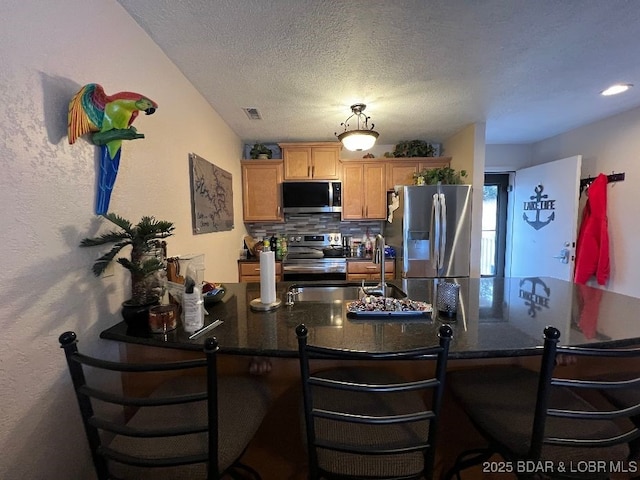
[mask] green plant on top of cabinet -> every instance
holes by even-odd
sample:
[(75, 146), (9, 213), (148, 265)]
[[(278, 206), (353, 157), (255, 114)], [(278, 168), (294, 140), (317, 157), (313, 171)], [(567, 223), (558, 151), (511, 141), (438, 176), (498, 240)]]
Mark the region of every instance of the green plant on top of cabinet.
[(266, 145), (257, 143), (250, 149), (250, 155), (252, 159), (272, 159), (272, 151)]
[(462, 184), (467, 175), (466, 170), (460, 170), (459, 172), (447, 166), (447, 167), (426, 169), (414, 174), (415, 185), (434, 185), (440, 183), (444, 185), (449, 185)]
[(241, 162), (242, 174), (243, 218), (245, 222), (283, 222), (284, 220), (281, 203), (281, 187), (283, 175), (283, 160), (250, 160)]
[(397, 160), (391, 159), (387, 159), (387, 190), (391, 190), (397, 185), (411, 185), (415, 184), (415, 175), (429, 169), (448, 167), (451, 161), (451, 157), (430, 157), (424, 158), (399, 159)]
[(342, 172), (343, 205), (342, 220), (386, 219), (387, 215), (386, 194), (386, 166), (384, 162), (343, 161)]
[(340, 169), (339, 156), (342, 145), (338, 142), (316, 142), (310, 143), (279, 143), (282, 150), (284, 163), (284, 180), (337, 180), (340, 176)]

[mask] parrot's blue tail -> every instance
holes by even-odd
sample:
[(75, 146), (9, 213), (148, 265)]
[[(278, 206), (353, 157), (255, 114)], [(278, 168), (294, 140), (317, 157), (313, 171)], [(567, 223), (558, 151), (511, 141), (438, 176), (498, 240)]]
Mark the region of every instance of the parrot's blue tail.
[(96, 202), (96, 215), (102, 215), (107, 214), (111, 195), (115, 182), (119, 165), (121, 149), (118, 149), (113, 159), (110, 156), (107, 145), (100, 145), (100, 165), (98, 175)]

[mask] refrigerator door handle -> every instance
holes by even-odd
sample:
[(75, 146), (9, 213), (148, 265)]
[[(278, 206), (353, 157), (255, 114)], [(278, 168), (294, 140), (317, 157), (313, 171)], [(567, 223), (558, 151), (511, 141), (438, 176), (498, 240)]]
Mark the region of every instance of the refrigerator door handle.
[(439, 240), (440, 244), (439, 248), (438, 269), (442, 269), (444, 266), (446, 254), (446, 241), (447, 237), (446, 233), (447, 223), (447, 216), (445, 195), (441, 193), (439, 201), (440, 207), (440, 233)]
[(430, 233), (430, 259), (433, 267), (438, 273), (439, 267), (439, 260), (440, 252), (439, 254), (440, 242), (440, 207), (438, 194), (434, 194), (432, 202), (432, 211)]

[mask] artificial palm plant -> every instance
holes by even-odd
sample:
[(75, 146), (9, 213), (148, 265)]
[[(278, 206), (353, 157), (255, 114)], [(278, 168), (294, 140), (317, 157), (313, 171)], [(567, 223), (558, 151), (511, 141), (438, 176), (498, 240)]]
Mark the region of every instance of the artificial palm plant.
[(117, 262), (129, 271), (131, 275), (131, 305), (146, 305), (158, 300), (162, 294), (157, 281), (153, 281), (157, 273), (163, 271), (165, 267), (163, 260), (156, 255), (160, 240), (172, 235), (175, 227), (172, 222), (156, 220), (153, 216), (144, 216), (135, 226), (129, 221), (113, 213), (108, 213), (102, 216), (119, 227), (120, 231), (113, 230), (96, 237), (83, 239), (80, 244), (81, 247), (98, 246), (113, 243), (111, 250), (96, 260), (91, 269), (96, 276), (102, 275), (107, 267), (116, 257), (124, 247), (131, 246), (130, 258), (122, 257), (117, 258)]

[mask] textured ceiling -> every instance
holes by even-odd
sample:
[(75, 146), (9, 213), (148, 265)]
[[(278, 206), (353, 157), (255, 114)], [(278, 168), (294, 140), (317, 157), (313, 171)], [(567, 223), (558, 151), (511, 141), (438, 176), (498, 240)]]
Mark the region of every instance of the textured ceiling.
[[(351, 103), (365, 103), (382, 145), (413, 139), (440, 142), (472, 122), (486, 122), (487, 143), (532, 143), (640, 105), (640, 1), (629, 0), (273, 0), (117, 0), (125, 8), (244, 141), (332, 141), (350, 112)], [(616, 82), (637, 84), (631, 91), (615, 97), (601, 97), (598, 92)], [(249, 120), (241, 108), (257, 107), (263, 120)]]

